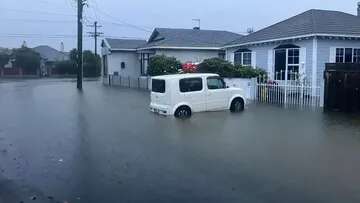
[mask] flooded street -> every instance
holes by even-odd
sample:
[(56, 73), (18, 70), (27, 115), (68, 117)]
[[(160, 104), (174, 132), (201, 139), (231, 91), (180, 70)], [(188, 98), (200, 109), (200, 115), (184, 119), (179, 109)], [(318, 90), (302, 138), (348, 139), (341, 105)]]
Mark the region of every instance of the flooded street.
[(0, 82), (0, 203), (53, 202), (81, 203), (118, 202), (252, 202), (256, 203), (303, 202), (325, 203), (338, 202), (360, 202), (360, 115), (351, 115), (282, 109), (274, 106), (260, 105), (250, 105), (242, 114), (232, 114), (228, 112), (198, 113), (189, 120), (183, 121), (151, 114), (148, 110), (149, 93), (144, 91), (106, 87), (97, 82), (84, 82), (84, 92), (77, 92), (75, 83), (70, 80), (28, 80), (13, 82)]

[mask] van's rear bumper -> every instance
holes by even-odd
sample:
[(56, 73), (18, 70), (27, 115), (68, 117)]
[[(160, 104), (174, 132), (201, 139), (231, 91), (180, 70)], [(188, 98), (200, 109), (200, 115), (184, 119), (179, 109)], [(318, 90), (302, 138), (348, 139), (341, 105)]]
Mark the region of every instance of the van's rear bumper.
[(170, 109), (169, 106), (165, 105), (159, 105), (151, 103), (150, 106), (150, 111), (155, 112), (153, 113), (157, 113), (161, 115), (170, 115), (173, 113), (169, 111), (171, 110)]

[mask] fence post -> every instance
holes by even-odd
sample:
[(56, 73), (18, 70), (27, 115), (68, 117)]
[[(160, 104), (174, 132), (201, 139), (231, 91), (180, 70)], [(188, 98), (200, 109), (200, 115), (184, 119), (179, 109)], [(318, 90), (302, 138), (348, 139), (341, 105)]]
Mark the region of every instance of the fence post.
[(138, 77), (138, 87), (140, 90), (140, 77)]
[(128, 83), (130, 89), (131, 87), (130, 75), (129, 77), (128, 75), (128, 81), (129, 85)]
[(146, 77), (146, 87), (148, 91), (149, 89), (149, 77)]
[(111, 75), (109, 75), (108, 78), (109, 82), (109, 86), (111, 86)]

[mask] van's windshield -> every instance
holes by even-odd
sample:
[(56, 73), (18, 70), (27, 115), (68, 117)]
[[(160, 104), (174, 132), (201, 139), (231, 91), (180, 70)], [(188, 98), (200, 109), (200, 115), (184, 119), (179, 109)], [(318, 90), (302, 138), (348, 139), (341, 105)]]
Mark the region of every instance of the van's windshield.
[(152, 82), (152, 92), (161, 93), (165, 93), (165, 80), (155, 79), (153, 79)]

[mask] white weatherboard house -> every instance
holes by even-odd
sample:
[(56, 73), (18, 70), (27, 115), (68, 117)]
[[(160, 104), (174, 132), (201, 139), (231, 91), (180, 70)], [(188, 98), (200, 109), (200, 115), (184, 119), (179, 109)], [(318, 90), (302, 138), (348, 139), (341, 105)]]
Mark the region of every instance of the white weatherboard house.
[(199, 63), (206, 59), (216, 57), (225, 58), (225, 51), (222, 49), (224, 45), (241, 37), (241, 35), (232, 32), (212, 30), (188, 29), (155, 28), (148, 41), (142, 40), (114, 39), (104, 39), (102, 44), (103, 70), (104, 75), (111, 74), (109, 75), (117, 74), (122, 76), (139, 77), (147, 74), (147, 69), (150, 56), (159, 55), (164, 55), (177, 58), (179, 60), (183, 63), (191, 62), (192, 63)]
[[(228, 44), (224, 48), (226, 51), (226, 59), (236, 64), (250, 65), (258, 67), (267, 71), (271, 79), (278, 78), (285, 79), (285, 71), (289, 71), (297, 72), (303, 75), (306, 80), (311, 82), (315, 86), (323, 86), (323, 76), (325, 68), (325, 64), (331, 62), (343, 63), (360, 62), (360, 6), (358, 9), (358, 16), (342, 12), (322, 10), (310, 10), (268, 27), (246, 36), (240, 38)], [(282, 77), (278, 75), (283, 72)]]

